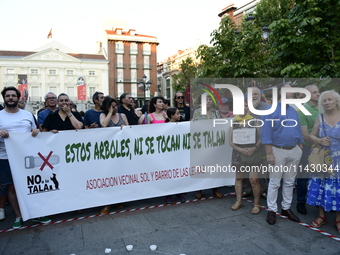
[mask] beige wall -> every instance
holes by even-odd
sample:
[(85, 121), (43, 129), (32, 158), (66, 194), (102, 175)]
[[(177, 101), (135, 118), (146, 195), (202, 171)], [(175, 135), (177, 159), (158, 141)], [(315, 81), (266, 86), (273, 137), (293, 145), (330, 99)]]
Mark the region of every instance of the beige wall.
[[(20, 59), (0, 58), (0, 89), (6, 86), (18, 86), (18, 75), (27, 75), (29, 100), (28, 104), (36, 106), (38, 102), (44, 101), (44, 97), (47, 92), (51, 91), (57, 94), (64, 93), (69, 94), (70, 98), (76, 102), (79, 108), (89, 108), (87, 100), (92, 102), (92, 94), (96, 91), (100, 91), (108, 95), (108, 61), (83, 60), (77, 59), (55, 49), (48, 49)], [(77, 78), (84, 75), (87, 86), (86, 91), (87, 101), (77, 101)], [(0, 98), (1, 103), (4, 100)]]

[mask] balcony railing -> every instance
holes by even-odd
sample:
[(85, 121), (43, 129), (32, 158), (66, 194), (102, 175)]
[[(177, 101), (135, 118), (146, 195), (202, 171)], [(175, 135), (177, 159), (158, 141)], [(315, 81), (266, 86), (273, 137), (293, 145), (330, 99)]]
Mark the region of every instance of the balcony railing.
[(143, 50), (143, 55), (151, 55), (151, 51), (149, 50)]
[(150, 64), (143, 64), (143, 69), (152, 69), (152, 65)]
[(116, 63), (116, 68), (125, 68), (125, 63), (119, 62)]
[[(116, 81), (118, 83), (137, 83), (141, 80), (144, 78), (136, 78), (138, 79), (134, 78), (118, 78), (117, 76)], [(152, 83), (152, 79), (148, 79), (151, 81)]]
[(130, 49), (130, 54), (133, 55), (137, 55), (138, 54), (138, 50), (136, 50)]
[(133, 69), (138, 69), (138, 64), (136, 63), (130, 63), (130, 68)]

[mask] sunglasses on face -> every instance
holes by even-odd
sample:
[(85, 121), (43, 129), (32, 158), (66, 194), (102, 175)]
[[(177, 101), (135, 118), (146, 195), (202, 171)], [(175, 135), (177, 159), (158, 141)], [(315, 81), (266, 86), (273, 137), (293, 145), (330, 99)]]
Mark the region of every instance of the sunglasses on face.
[(59, 99), (59, 102), (69, 102), (69, 99)]
[(56, 99), (56, 97), (47, 97), (46, 100), (52, 100)]
[(177, 99), (184, 99), (184, 96), (177, 96)]

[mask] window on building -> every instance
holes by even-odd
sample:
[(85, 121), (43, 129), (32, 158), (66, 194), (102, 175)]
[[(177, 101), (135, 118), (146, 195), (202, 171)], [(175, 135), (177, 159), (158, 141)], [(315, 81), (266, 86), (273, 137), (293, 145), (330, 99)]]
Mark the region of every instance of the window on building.
[(137, 84), (133, 83), (131, 85), (131, 96), (136, 98), (137, 96)]
[(88, 72), (89, 76), (95, 76), (96, 75), (96, 71), (91, 70)]
[(38, 86), (31, 86), (31, 94), (29, 94), (30, 101), (34, 102), (39, 101), (41, 101), (39, 88)]
[(89, 87), (89, 91), (90, 99), (89, 99), (91, 102), (92, 104), (92, 95), (97, 91), (96, 87)]
[(143, 55), (151, 55), (151, 48), (150, 44), (143, 44)]
[(137, 68), (136, 57), (136, 55), (131, 55), (130, 60), (130, 68)]
[(130, 46), (130, 54), (138, 54), (138, 47), (137, 43), (131, 43)]
[(74, 75), (74, 70), (66, 70), (66, 74), (69, 75)]
[(117, 81), (119, 82), (123, 82), (124, 80), (124, 74), (123, 69), (117, 69)]
[(144, 70), (144, 74), (147, 78), (147, 82), (148, 81), (151, 79), (150, 74), (150, 70)]
[(145, 56), (144, 55), (143, 60), (144, 58), (143, 67), (149, 69), (150, 67), (149, 60), (149, 56)]
[(116, 53), (124, 53), (124, 43), (122, 42), (116, 42)]
[(75, 100), (76, 95), (75, 92), (75, 87), (73, 87), (69, 86), (68, 88), (67, 86), (67, 90), (66, 94), (69, 96), (70, 100)]
[(121, 68), (124, 67), (123, 64), (123, 55), (117, 55), (117, 66), (116, 64), (117, 68)]
[(117, 93), (117, 97), (118, 97), (122, 94), (124, 93), (124, 84), (122, 83), (118, 83), (117, 88), (118, 88)]
[(137, 82), (137, 70), (133, 69), (131, 71), (131, 82)]
[(170, 77), (167, 77), (166, 80), (166, 96), (167, 98), (171, 98), (170, 95)]
[(38, 74), (39, 73), (38, 69), (30, 69), (30, 73), (33, 74)]
[(166, 98), (171, 98), (170, 95), (170, 88), (167, 88), (166, 91)]
[(56, 74), (56, 69), (49, 69), (49, 75), (56, 75), (57, 73)]
[(15, 69), (9, 68), (7, 70), (6, 68), (6, 73), (9, 74), (14, 74), (15, 73)]

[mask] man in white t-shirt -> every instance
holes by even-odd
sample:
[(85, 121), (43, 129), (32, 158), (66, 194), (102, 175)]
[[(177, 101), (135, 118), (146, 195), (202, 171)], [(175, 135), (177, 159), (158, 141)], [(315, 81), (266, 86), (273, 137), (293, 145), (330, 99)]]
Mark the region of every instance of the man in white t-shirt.
[[(17, 88), (13, 87), (5, 87), (1, 93), (3, 97), (4, 101), (5, 109), (0, 112), (0, 181), (1, 185), (7, 185), (8, 189), (8, 198), (11, 205), (16, 215), (16, 219), (13, 225), (13, 228), (20, 228), (22, 225), (22, 220), (17, 198), (15, 191), (14, 185), (11, 172), (7, 154), (5, 146), (4, 139), (9, 137), (10, 133), (27, 132), (32, 132), (32, 136), (35, 137), (39, 131), (36, 127), (36, 125), (32, 114), (28, 112), (18, 108), (18, 103), (20, 96), (20, 92)], [(46, 221), (43, 223), (47, 223), (46, 217), (41, 217)], [(4, 215), (4, 211), (1, 211), (0, 214), (3, 213)]]

